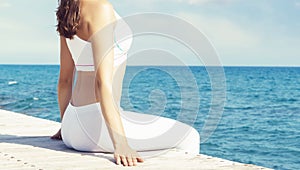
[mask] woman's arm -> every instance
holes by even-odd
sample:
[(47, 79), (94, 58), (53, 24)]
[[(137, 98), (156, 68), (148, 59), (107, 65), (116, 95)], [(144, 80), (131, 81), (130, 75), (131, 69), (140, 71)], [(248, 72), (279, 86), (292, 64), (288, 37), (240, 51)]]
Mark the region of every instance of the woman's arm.
[[(60, 39), (60, 72), (58, 84), (57, 88), (58, 96), (58, 100), (60, 111), (60, 115), (62, 121), (63, 117), (63, 116), (71, 98), (72, 92), (73, 77), (74, 71), (74, 63), (70, 52), (67, 46), (65, 38), (61, 36)], [(51, 137), (53, 139), (57, 139), (61, 140), (61, 136), (60, 129), (56, 134)]]
[(88, 22), (91, 35), (93, 35), (90, 39), (92, 46), (94, 57), (95, 68), (96, 74), (95, 91), (97, 99), (100, 103), (103, 116), (104, 116), (109, 133), (114, 146), (115, 152), (114, 156), (117, 164), (130, 165), (128, 166), (136, 165), (137, 162), (143, 162), (142, 158), (133, 150), (128, 145), (120, 115), (119, 109), (117, 104), (113, 97), (113, 93), (112, 88), (113, 84), (113, 66), (114, 62), (113, 39), (114, 24), (113, 23), (115, 20), (114, 11), (113, 7), (109, 4), (103, 4), (99, 5), (95, 5), (92, 12), (91, 20)]
[(61, 120), (63, 119), (63, 116), (66, 109), (70, 101), (72, 93), (72, 89), (74, 70), (74, 63), (70, 52), (67, 46), (66, 39), (67, 38), (61, 37), (60, 38), (61, 49), (60, 56), (60, 72), (58, 84), (58, 101), (60, 110)]

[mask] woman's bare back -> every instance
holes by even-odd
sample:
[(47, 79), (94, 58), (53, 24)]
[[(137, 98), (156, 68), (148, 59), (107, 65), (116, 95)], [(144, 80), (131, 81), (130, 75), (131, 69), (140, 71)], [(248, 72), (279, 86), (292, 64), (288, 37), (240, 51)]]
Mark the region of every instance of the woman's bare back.
[[(77, 71), (74, 78), (76, 80), (73, 88), (71, 100), (72, 105), (77, 106), (81, 106), (99, 102), (96, 96), (97, 92), (95, 86), (95, 76), (96, 76), (94, 71), (89, 72), (85, 71)], [(90, 19), (89, 12), (90, 8), (91, 2), (85, 4), (85, 1), (81, 1), (80, 10), (80, 24), (76, 36), (82, 40), (88, 42), (92, 35), (88, 25)], [(125, 72), (126, 68), (126, 61), (121, 64), (114, 67), (113, 70), (113, 89), (114, 99), (117, 105), (120, 106), (120, 102), (122, 91), (122, 85)], [(101, 1), (106, 5), (112, 5), (105, 1)], [(101, 10), (99, 13), (100, 14)], [(80, 56), (83, 57), (85, 56)]]

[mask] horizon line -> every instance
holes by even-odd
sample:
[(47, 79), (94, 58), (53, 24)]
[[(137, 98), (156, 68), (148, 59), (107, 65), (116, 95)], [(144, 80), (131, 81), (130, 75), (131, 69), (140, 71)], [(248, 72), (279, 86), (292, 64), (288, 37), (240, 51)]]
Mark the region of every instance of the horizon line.
[[(145, 66), (152, 67), (162, 67), (160, 66), (173, 67), (185, 66), (194, 67), (300, 67), (300, 65), (223, 65), (219, 66), (215, 65), (207, 65), (209, 66), (203, 65), (126, 65), (130, 67), (130, 66), (143, 67), (141, 66), (147, 67)], [(54, 64), (48, 63), (50, 64), (42, 63), (8, 63), (1, 63), (0, 66), (34, 66), (60, 66), (60, 64), (52, 63)]]

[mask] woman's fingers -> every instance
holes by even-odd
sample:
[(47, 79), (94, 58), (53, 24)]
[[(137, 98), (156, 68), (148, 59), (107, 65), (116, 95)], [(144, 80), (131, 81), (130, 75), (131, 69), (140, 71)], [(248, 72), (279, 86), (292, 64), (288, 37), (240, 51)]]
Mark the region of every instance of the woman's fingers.
[(140, 156), (137, 152), (134, 156), (136, 158), (137, 162), (141, 162), (140, 163), (144, 162), (143, 158), (141, 157)]
[(115, 154), (115, 160), (117, 165), (123, 164), (121, 165), (126, 166), (136, 166), (137, 164), (137, 162), (142, 162), (137, 160), (139, 159), (137, 158), (132, 156), (128, 156), (126, 157), (123, 155)]
[(51, 137), (51, 139), (58, 140), (62, 140), (61, 133), (61, 129), (59, 129), (57, 133)]
[(136, 166), (137, 164), (137, 159), (134, 155), (132, 158), (133, 165)]
[(139, 157), (137, 157), (137, 161), (140, 162), (144, 162), (143, 158)]
[(59, 130), (56, 134), (51, 137), (51, 139), (56, 140), (62, 140), (61, 133)]
[(126, 157), (127, 161), (129, 166), (133, 166), (133, 163), (132, 156), (130, 155)]
[(125, 166), (135, 166), (139, 163), (137, 162), (144, 162), (144, 161), (139, 155), (137, 152), (131, 149), (132, 150), (121, 150), (121, 153), (118, 149), (114, 154), (114, 157), (117, 165), (123, 164), (121, 165)]
[(119, 154), (115, 154), (115, 156), (116, 164), (119, 165), (121, 164), (121, 159)]
[(121, 157), (122, 164), (125, 166), (128, 166), (128, 163), (126, 158), (123, 154)]

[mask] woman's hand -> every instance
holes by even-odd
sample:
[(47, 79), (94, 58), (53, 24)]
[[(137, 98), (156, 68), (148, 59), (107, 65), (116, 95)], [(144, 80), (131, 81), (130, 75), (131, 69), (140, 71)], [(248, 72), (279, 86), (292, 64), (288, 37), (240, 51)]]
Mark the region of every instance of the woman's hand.
[(144, 162), (144, 161), (135, 150), (132, 149), (127, 145), (122, 147), (117, 147), (115, 150), (114, 157), (117, 165), (123, 164), (121, 165), (125, 166), (136, 166), (138, 162)]
[(62, 140), (61, 133), (61, 129), (59, 129), (59, 130), (56, 134), (51, 137), (51, 139), (56, 140)]

